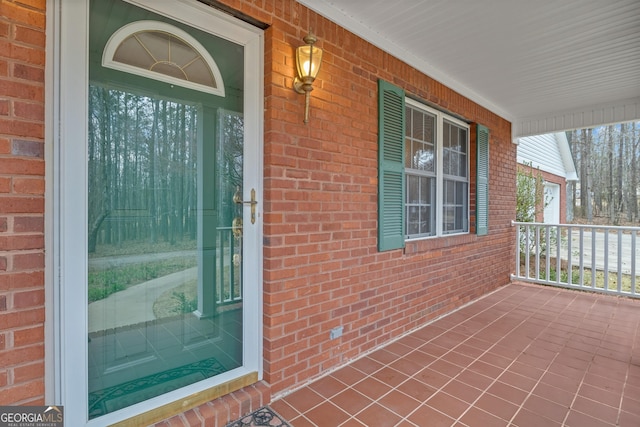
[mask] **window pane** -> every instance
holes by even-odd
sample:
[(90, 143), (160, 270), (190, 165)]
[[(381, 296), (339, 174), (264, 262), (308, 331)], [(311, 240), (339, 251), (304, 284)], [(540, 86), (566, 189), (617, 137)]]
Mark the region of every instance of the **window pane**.
[(431, 204), (431, 186), (429, 185), (432, 180), (428, 178), (424, 177), (422, 177), (421, 182), (422, 180), (421, 191), (421, 197), (420, 202), (423, 204)]
[(457, 151), (467, 154), (467, 133), (466, 129), (460, 128), (458, 128), (459, 132), (458, 139), (458, 146)]
[(455, 212), (456, 213), (455, 218), (455, 229), (461, 231), (463, 231), (463, 221), (464, 217), (463, 213), (464, 211), (462, 207), (456, 207)]
[(460, 165), (459, 154), (456, 152), (452, 152), (450, 156), (451, 167), (450, 170), (450, 174), (454, 176), (460, 176)]
[(469, 230), (467, 230), (466, 221), (467, 223), (466, 218), (467, 218), (465, 209), (461, 207), (456, 207), (456, 224), (455, 224), (457, 232), (465, 232)]
[(435, 116), (429, 114), (425, 112), (407, 105), (406, 110), (406, 136), (416, 140), (433, 143), (434, 142), (434, 138)]
[(444, 188), (444, 201), (445, 205), (450, 205), (454, 204), (455, 191), (454, 186), (453, 186), (451, 181), (446, 180), (443, 182)]
[(420, 110), (407, 106), (406, 109), (406, 116), (405, 167), (413, 169), (434, 172), (435, 170), (435, 150), (434, 141), (435, 117)]
[(421, 149), (416, 151), (414, 155), (414, 161), (413, 168), (419, 170), (430, 171), (434, 171), (434, 153), (433, 146), (429, 144), (420, 144), (422, 145)]
[(443, 184), (445, 189), (445, 198), (443, 212), (443, 233), (465, 232), (468, 231), (468, 182), (460, 181), (445, 180)]
[(421, 141), (425, 141), (424, 117), (422, 113), (416, 110), (412, 110), (412, 118), (411, 137)]
[(464, 204), (465, 203), (466, 195), (466, 183), (462, 182), (456, 182), (456, 197), (455, 201), (456, 205), (460, 206)]
[(420, 225), (420, 208), (417, 206), (409, 206), (407, 209), (407, 228), (409, 236), (413, 236), (419, 234), (420, 230), (419, 223)]
[(405, 167), (408, 168), (413, 168), (413, 163), (414, 154), (412, 146), (412, 141), (409, 137), (405, 138)]
[(407, 228), (407, 235), (412, 238), (432, 235), (435, 231), (434, 212), (435, 205), (434, 200), (435, 179), (429, 177), (413, 175), (407, 175), (407, 193), (412, 195), (407, 195), (407, 210), (406, 214)]
[(466, 129), (458, 128), (458, 137), (456, 150), (458, 153), (458, 171), (457, 175), (463, 177), (467, 177), (467, 133)]
[(428, 206), (422, 206), (420, 209), (420, 234), (425, 235), (429, 235), (432, 229), (431, 224), (430, 216), (431, 210)]
[(450, 124), (445, 121), (443, 125), (443, 147), (446, 148), (451, 148), (451, 143), (450, 138), (451, 140), (450, 132), (451, 134)]
[(448, 149), (444, 149), (442, 155), (443, 169), (443, 173), (446, 175), (450, 175), (451, 173), (450, 155), (450, 151)]
[(419, 177), (411, 175), (407, 175), (407, 203), (412, 204), (420, 204), (420, 186)]
[(468, 168), (467, 163), (467, 155), (465, 154), (460, 154), (458, 155), (459, 163), (459, 169), (458, 176), (466, 178), (468, 174), (467, 173)]
[(445, 207), (444, 210), (443, 233), (449, 233), (455, 230), (455, 208), (453, 207)]
[(449, 145), (445, 144), (443, 148), (444, 163), (443, 172), (445, 175), (449, 175), (463, 177), (467, 177), (468, 174), (467, 169), (467, 133), (466, 129), (461, 128), (451, 123), (444, 121), (444, 128), (449, 130), (451, 137)]

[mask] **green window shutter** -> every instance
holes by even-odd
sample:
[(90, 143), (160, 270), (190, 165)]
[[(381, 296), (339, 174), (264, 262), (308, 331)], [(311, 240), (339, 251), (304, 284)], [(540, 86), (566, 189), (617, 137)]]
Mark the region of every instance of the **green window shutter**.
[(405, 188), (404, 165), (405, 113), (405, 99), (403, 90), (385, 81), (378, 80), (379, 98), (378, 102), (379, 112), (378, 120), (379, 124), (379, 153), (378, 228), (378, 247), (379, 251), (403, 248), (405, 237)]
[(477, 153), (477, 176), (476, 199), (476, 231), (477, 235), (484, 235), (488, 234), (488, 225), (489, 169), (489, 129), (481, 125), (477, 125), (476, 133)]

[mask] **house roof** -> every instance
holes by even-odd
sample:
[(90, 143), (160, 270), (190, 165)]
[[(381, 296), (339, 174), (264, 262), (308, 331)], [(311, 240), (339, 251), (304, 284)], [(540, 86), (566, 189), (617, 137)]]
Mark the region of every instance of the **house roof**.
[(578, 181), (575, 164), (571, 152), (567, 137), (564, 132), (558, 132), (556, 133), (546, 134), (520, 138), (517, 140), (518, 144), (517, 151), (517, 162), (523, 164), (529, 164), (533, 167), (563, 177), (568, 181)]
[(640, 120), (640, 0), (562, 0), (487, 0), (483, 1), (461, 0), (298, 0), (303, 4), (413, 66), (442, 83), (512, 122), (514, 138), (518, 137), (634, 120)]

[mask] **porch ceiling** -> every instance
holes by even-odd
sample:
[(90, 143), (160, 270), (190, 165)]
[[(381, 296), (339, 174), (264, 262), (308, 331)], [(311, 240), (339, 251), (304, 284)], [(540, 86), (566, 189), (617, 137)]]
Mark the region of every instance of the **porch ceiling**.
[(640, 0), (603, 1), (599, 0), (491, 0), (487, 1), (409, 0), (298, 0), (303, 4), (408, 63), (451, 88), (511, 121), (513, 125), (513, 137), (523, 136), (640, 119)]

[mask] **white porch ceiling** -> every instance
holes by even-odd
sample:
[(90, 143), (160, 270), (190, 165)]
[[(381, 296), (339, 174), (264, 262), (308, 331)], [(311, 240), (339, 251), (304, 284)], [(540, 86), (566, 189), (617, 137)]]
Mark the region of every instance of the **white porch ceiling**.
[(336, 0), (298, 0), (303, 4), (512, 122), (513, 137), (524, 136), (640, 119), (640, 0)]

